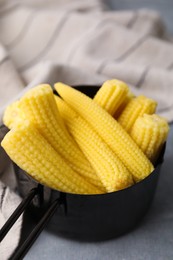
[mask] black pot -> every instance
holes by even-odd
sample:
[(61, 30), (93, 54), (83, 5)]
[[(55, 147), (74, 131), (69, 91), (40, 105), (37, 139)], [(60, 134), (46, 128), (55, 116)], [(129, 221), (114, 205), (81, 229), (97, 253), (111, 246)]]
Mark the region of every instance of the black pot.
[[(32, 205), (30, 205), (30, 210), (34, 218), (39, 218), (45, 208), (56, 199), (60, 197), (60, 205), (51, 219), (47, 228), (57, 234), (79, 240), (94, 241), (99, 241), (113, 238), (127, 232), (136, 226), (139, 221), (141, 220), (148, 210), (154, 196), (159, 176), (160, 169), (163, 159), (165, 147), (161, 151), (160, 157), (157, 159), (155, 170), (146, 178), (140, 182), (126, 189), (110, 193), (97, 195), (80, 195), (61, 192), (40, 185), (42, 195), (34, 199)], [(30, 189), (39, 185), (36, 182), (15, 165), (15, 170), (18, 182), (18, 185), (21, 196), (26, 196)], [(78, 86), (76, 88), (85, 93), (92, 98), (99, 86)]]

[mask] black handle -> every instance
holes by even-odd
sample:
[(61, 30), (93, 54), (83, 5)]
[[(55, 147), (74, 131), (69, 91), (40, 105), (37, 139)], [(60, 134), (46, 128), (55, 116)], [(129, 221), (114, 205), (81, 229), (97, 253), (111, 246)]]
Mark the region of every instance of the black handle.
[[(56, 209), (60, 206), (62, 202), (62, 198), (59, 198), (54, 201), (45, 212), (43, 216), (41, 218), (38, 223), (31, 232), (27, 238), (23, 243), (15, 252), (10, 259), (16, 260), (23, 259), (23, 258), (37, 238), (54, 213)], [(37, 187), (32, 189), (22, 201), (9, 218), (1, 229), (0, 232), (0, 242), (1, 242), (16, 221), (28, 206), (35, 196), (38, 195), (40, 200), (42, 200), (43, 192), (43, 186), (39, 184)]]
[(23, 258), (26, 254), (39, 235), (44, 228), (46, 224), (47, 224), (49, 220), (52, 216), (60, 204), (61, 204), (60, 199), (56, 199), (47, 210), (46, 212), (43, 216), (39, 222), (31, 232), (27, 238), (20, 247), (15, 253), (11, 259), (12, 260), (18, 260), (23, 259)]
[(31, 190), (28, 194), (22, 201), (6, 222), (3, 226), (0, 231), (0, 242), (1, 242), (13, 225), (19, 217), (27, 207), (36, 194), (40, 193), (39, 192), (39, 187)]

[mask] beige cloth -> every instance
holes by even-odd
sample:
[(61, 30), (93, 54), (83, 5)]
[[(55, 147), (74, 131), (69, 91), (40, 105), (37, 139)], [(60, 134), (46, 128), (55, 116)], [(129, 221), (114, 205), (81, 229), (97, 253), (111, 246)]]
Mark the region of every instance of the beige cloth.
[[(135, 94), (142, 93), (157, 100), (158, 102), (158, 113), (167, 118), (170, 123), (173, 119), (173, 45), (169, 36), (167, 36), (162, 20), (157, 12), (147, 10), (129, 11), (110, 11), (100, 0), (72, 0), (43, 0), (25, 0), (21, 1), (9, 0), (0, 0), (0, 108), (1, 120), (4, 108), (7, 104), (21, 96), (26, 90), (40, 83), (53, 83), (57, 81), (62, 81), (69, 84), (101, 84), (105, 79), (118, 78), (127, 82), (132, 88)], [(9, 248), (2, 253), (2, 245), (0, 249), (1, 260), (7, 258), (18, 243), (20, 229), (16, 228), (17, 232), (12, 233), (14, 244), (9, 250), (10, 236), (2, 243), (3, 248)], [(2, 226), (9, 214), (3, 207), (0, 210), (0, 225)], [(9, 174), (13, 171), (6, 168), (6, 174), (2, 176), (4, 182), (10, 185)], [(8, 163), (0, 167), (0, 174), (4, 173), (5, 167), (9, 167)], [(0, 198), (2, 198), (3, 189), (1, 184), (0, 189)], [(12, 209), (11, 203), (5, 208)], [(2, 151), (0, 151), (0, 161), (2, 161)], [(18, 200), (13, 204), (17, 205)]]

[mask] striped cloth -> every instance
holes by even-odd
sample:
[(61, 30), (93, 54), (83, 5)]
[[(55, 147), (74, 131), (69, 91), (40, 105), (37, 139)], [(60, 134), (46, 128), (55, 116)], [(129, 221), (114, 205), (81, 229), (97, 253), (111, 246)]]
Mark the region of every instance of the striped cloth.
[[(157, 100), (159, 104), (158, 109), (159, 114), (166, 117), (170, 123), (173, 119), (173, 98), (171, 94), (173, 90), (173, 47), (171, 38), (166, 33), (162, 20), (157, 12), (147, 10), (129, 11), (110, 11), (104, 3), (98, 0), (36, 0), (25, 0), (21, 1), (11, 0), (0, 0), (0, 107), (0, 118), (2, 124), (2, 116), (4, 109), (7, 104), (21, 96), (25, 91), (39, 83), (48, 83), (52, 84), (57, 81), (62, 81), (68, 84), (99, 84), (109, 78), (118, 78), (127, 82), (136, 94), (142, 93)], [(2, 226), (12, 210), (18, 204), (20, 199), (7, 188), (4, 184), (0, 184), (0, 226)], [(7, 255), (10, 255), (19, 241), (21, 220), (13, 230), (3, 242), (0, 247), (0, 259), (7, 259)], [(0, 172), (2, 181), (9, 186), (12, 184), (14, 189), (15, 184), (9, 162), (1, 149), (0, 152)]]

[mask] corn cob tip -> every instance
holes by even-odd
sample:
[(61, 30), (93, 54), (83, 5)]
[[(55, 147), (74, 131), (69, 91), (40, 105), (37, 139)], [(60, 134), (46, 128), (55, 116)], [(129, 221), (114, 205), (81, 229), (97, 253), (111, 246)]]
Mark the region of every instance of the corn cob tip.
[(124, 101), (126, 98), (127, 94), (129, 90), (128, 86), (123, 82), (115, 79), (111, 79), (113, 80), (109, 80), (105, 81), (97, 92), (93, 99), (93, 100), (108, 112), (109, 114), (114, 115), (115, 113)]
[(10, 129), (12, 128), (16, 120), (17, 120), (23, 116), (22, 113), (22, 112), (19, 107), (19, 101), (16, 101), (7, 106), (4, 112), (3, 117), (3, 121), (4, 125), (8, 127)]
[(114, 85), (115, 87), (118, 86), (128, 89), (129, 89), (128, 85), (123, 81), (122, 81), (118, 79), (109, 79), (111, 80), (106, 80), (103, 84), (104, 86), (104, 84), (108, 86), (109, 85), (110, 86)]
[(139, 117), (138, 117), (134, 124), (130, 133), (131, 136), (133, 140), (134, 140), (151, 162), (155, 164), (159, 155), (161, 149), (167, 138), (169, 131), (169, 126), (166, 119), (156, 114), (148, 115), (149, 114), (145, 114)]
[(133, 125), (138, 117), (141, 116), (146, 113), (148, 114), (152, 114), (154, 113), (156, 109), (157, 103), (156, 101), (143, 95), (140, 95), (130, 100), (120, 115), (117, 120), (125, 130), (126, 130), (129, 134), (131, 130), (133, 126)]
[(26, 97), (29, 98), (35, 96), (41, 95), (45, 95), (45, 93), (51, 93), (51, 92), (53, 93), (52, 87), (48, 84), (40, 84), (30, 89), (25, 93), (21, 99), (26, 98)]
[(64, 90), (66, 88), (70, 88), (72, 87), (68, 85), (61, 82), (58, 82), (54, 84), (54, 88), (57, 92), (58, 94), (60, 89), (61, 91), (62, 86)]
[(151, 114), (153, 115), (145, 114), (144, 114), (136, 120), (141, 121), (142, 121), (142, 123), (147, 127), (145, 128), (150, 127), (151, 124), (156, 127), (160, 126), (161, 129), (165, 131), (166, 129), (167, 134), (169, 133), (169, 129), (170, 129), (169, 125), (166, 119), (166, 118), (163, 117), (157, 114)]

